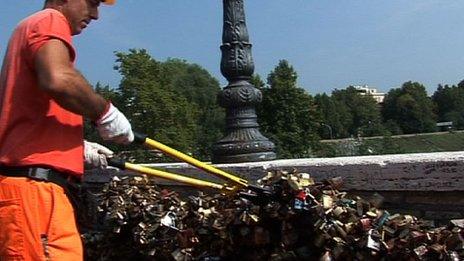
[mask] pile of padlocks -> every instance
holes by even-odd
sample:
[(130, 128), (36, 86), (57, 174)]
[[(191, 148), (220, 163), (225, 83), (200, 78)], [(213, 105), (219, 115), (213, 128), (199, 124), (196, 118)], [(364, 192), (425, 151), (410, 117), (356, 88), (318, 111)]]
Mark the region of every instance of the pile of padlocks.
[(343, 182), (338, 178), (316, 182), (306, 173), (289, 173), (276, 171), (259, 181), (260, 186), (273, 192), (268, 198), (241, 197), (237, 194), (225, 195), (211, 195), (201, 194), (180, 199), (176, 193), (160, 189), (147, 177), (124, 177), (116, 178), (106, 186), (101, 195), (98, 215), (104, 225), (104, 230), (86, 232), (83, 236), (86, 247), (87, 260), (216, 260), (421, 260), (462, 260), (464, 256), (464, 220), (451, 220), (448, 226), (434, 227), (433, 222), (421, 221), (411, 215), (391, 214), (380, 208), (381, 200), (378, 196), (368, 201), (340, 191)]

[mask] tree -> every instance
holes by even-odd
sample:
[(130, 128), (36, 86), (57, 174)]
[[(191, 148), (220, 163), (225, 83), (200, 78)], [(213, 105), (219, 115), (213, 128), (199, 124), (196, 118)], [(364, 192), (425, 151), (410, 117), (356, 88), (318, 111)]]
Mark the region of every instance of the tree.
[(133, 125), (136, 130), (141, 130), (150, 136), (155, 138), (168, 145), (184, 151), (191, 152), (195, 147), (195, 136), (197, 132), (196, 118), (198, 115), (198, 107), (194, 104), (189, 102), (187, 98), (173, 91), (170, 87), (162, 82), (162, 65), (151, 57), (145, 50), (130, 50), (129, 53), (116, 53), (118, 64), (116, 67), (123, 76), (118, 90), (121, 96), (119, 107), (122, 107), (123, 112), (130, 118)]
[(351, 116), (348, 111), (346, 106), (337, 101), (324, 93), (322, 94), (317, 94), (314, 98), (318, 113), (321, 117), (321, 121), (319, 131), (319, 136), (326, 139), (337, 138), (343, 138), (349, 136), (348, 130), (344, 127), (347, 125), (346, 121), (348, 120), (351, 125)]
[(372, 96), (368, 95), (361, 95), (352, 85), (347, 88), (342, 90), (336, 90), (332, 92), (332, 98), (336, 108), (337, 108), (340, 120), (339, 127), (341, 130), (337, 132), (343, 137), (347, 137), (347, 135), (355, 136), (359, 135), (366, 136), (384, 135), (384, 131), (381, 114), (379, 106)]
[[(126, 53), (120, 52), (116, 54), (117, 59), (115, 69), (119, 71), (122, 76), (121, 82), (118, 88), (113, 89), (108, 86), (102, 87), (98, 83), (95, 90), (112, 101), (128, 118), (131, 122), (134, 130), (141, 132), (167, 145), (205, 160), (209, 157), (211, 144), (222, 136), (222, 127), (224, 123), (224, 112), (215, 102), (217, 94), (220, 90), (219, 83), (205, 70), (196, 64), (189, 64), (185, 61), (177, 59), (170, 59), (165, 62), (156, 61), (144, 50), (131, 49)], [(116, 151), (132, 149), (136, 151), (137, 147), (129, 147), (107, 144)], [(135, 153), (138, 161), (148, 160), (142, 156), (148, 153)], [(89, 128), (87, 124), (86, 137), (96, 138)]]
[(276, 144), (277, 153), (279, 158), (297, 158), (310, 156), (310, 147), (314, 145), (318, 138), (316, 132), (317, 129), (316, 122), (318, 122), (317, 115), (313, 99), (304, 89), (297, 87), (297, 74), (291, 65), (285, 60), (281, 60), (272, 72), (268, 76), (267, 80), (268, 86), (262, 87), (263, 96), (263, 100), (257, 107), (257, 112), (260, 125), (264, 134)]
[(444, 85), (446, 86), (439, 85), (437, 89), (433, 94), (432, 99), (436, 106), (437, 110), (438, 120), (441, 121), (452, 121), (454, 127), (460, 129), (464, 128), (464, 81), (461, 81), (457, 86), (453, 85), (453, 86)]
[(250, 81), (251, 84), (258, 89), (261, 90), (266, 87), (266, 86), (265, 82), (261, 79), (260, 75), (256, 74), (255, 73), (252, 77), (252, 79)]
[(436, 130), (435, 124), (436, 122), (436, 115), (434, 111), (434, 106), (431, 99), (427, 95), (425, 87), (419, 83), (410, 81), (403, 84), (402, 87), (390, 90), (386, 96), (384, 102), (384, 106), (382, 112), (384, 120), (385, 121), (395, 122), (401, 129), (403, 133), (412, 133), (431, 132)]
[[(120, 52), (116, 53), (117, 60), (114, 68), (123, 76), (119, 87), (113, 88), (108, 86), (102, 87), (98, 82), (95, 87), (96, 91), (114, 103), (126, 116), (131, 122), (134, 129), (178, 150), (192, 154), (196, 157), (206, 160), (210, 158), (210, 146), (221, 137), (224, 124), (224, 110), (216, 104), (216, 97), (220, 89), (218, 81), (209, 74), (206, 70), (195, 64), (190, 64), (183, 60), (177, 59), (169, 59), (164, 62), (155, 61), (145, 50), (130, 49), (127, 53)], [(135, 151), (130, 154), (136, 157), (138, 161), (153, 160), (153, 156), (147, 154), (146, 150), (137, 151), (138, 147), (134, 146), (130, 147), (112, 144), (105, 144), (116, 152), (131, 149)], [(88, 122), (85, 127), (85, 138), (102, 142)]]
[(179, 95), (183, 96), (191, 103), (195, 104), (198, 108), (198, 115), (196, 119), (196, 123), (198, 127), (198, 131), (195, 137), (197, 148), (194, 152), (197, 156), (207, 160), (211, 155), (211, 146), (222, 137), (225, 124), (225, 114), (224, 109), (217, 104), (217, 96), (221, 89), (218, 81), (209, 74), (206, 70), (195, 64), (188, 64), (186, 61), (178, 59), (168, 59), (166, 62), (162, 63), (161, 74), (163, 78), (163, 83), (167, 88), (171, 89)]

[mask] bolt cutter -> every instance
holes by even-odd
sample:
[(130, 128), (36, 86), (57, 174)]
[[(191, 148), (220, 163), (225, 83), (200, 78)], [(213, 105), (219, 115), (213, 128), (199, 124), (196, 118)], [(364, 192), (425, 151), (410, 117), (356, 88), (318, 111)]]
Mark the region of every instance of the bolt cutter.
[(248, 190), (252, 192), (252, 193), (242, 191), (238, 193), (245, 198), (252, 200), (257, 199), (261, 201), (265, 198), (269, 198), (272, 194), (270, 191), (264, 188), (252, 185), (246, 180), (209, 165), (159, 142), (149, 138), (144, 134), (134, 132), (134, 143), (156, 149), (173, 158), (180, 160), (229, 182), (230, 183), (221, 184), (189, 177), (174, 173), (159, 170), (147, 167), (137, 164), (130, 163), (120, 159), (112, 158), (107, 161), (109, 165), (117, 168), (131, 170), (140, 173), (155, 176), (161, 178), (179, 182), (198, 187), (212, 188), (227, 192), (227, 191)]

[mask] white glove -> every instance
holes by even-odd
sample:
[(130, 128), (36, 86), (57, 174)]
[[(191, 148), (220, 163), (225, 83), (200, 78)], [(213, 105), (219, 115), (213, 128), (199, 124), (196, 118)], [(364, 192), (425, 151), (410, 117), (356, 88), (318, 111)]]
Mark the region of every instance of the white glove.
[(96, 126), (99, 133), (103, 140), (110, 141), (117, 143), (124, 144), (130, 144), (134, 139), (134, 135), (131, 128), (131, 125), (125, 116), (114, 106), (110, 103), (108, 111), (96, 122)]
[(89, 142), (85, 140), (84, 141), (84, 160), (85, 164), (93, 167), (98, 168), (105, 169), (108, 165), (107, 158), (113, 156), (113, 151), (97, 143)]

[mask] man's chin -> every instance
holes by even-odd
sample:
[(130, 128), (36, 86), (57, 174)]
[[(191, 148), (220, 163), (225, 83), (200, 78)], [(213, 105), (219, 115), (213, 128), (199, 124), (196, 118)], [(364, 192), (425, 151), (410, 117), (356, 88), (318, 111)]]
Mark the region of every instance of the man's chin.
[(75, 35), (79, 35), (83, 30), (83, 28), (78, 28), (74, 30), (73, 29), (72, 35), (74, 36)]

